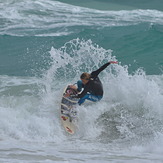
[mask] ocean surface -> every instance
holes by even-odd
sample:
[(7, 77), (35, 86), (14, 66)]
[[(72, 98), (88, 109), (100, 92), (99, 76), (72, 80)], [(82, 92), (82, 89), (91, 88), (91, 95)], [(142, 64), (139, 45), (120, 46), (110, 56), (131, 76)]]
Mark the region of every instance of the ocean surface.
[[(55, 162), (76, 163), (97, 163), (101, 162), (124, 163), (163, 163), (163, 0), (64, 0), (0, 0), (0, 163), (51, 163)], [(82, 72), (90, 72), (98, 68), (110, 60), (118, 61), (119, 65), (111, 65), (99, 75), (104, 87), (104, 98), (98, 103), (87, 103), (77, 107), (79, 119), (78, 124), (78, 129), (75, 135), (68, 135), (64, 130), (59, 119), (60, 111), (60, 101), (63, 90), (67, 84), (76, 82)]]

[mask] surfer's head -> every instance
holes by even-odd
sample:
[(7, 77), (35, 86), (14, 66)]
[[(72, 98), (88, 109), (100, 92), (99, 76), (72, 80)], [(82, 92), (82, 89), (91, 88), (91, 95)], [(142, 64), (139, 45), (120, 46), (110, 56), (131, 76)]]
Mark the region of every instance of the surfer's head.
[(86, 73), (82, 73), (80, 77), (82, 81), (83, 84), (87, 84), (90, 79), (91, 74), (90, 76), (90, 74), (85, 72)]

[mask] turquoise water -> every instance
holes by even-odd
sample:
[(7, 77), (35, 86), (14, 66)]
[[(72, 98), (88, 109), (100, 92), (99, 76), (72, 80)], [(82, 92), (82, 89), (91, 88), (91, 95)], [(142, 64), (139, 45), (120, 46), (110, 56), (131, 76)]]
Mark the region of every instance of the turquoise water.
[[(47, 64), (49, 59), (48, 51), (49, 52), (52, 46), (57, 49), (64, 45), (67, 42), (75, 38), (85, 39), (86, 40), (91, 39), (93, 43), (95, 43), (101, 47), (113, 50), (113, 55), (124, 65), (131, 65), (129, 70), (132, 72), (141, 67), (145, 68), (146, 73), (152, 75), (156, 74), (157, 75), (162, 74), (163, 56), (163, 45), (162, 47), (163, 37), (162, 29), (161, 25), (152, 25), (148, 23), (142, 23), (138, 25), (123, 26), (121, 27), (98, 27), (91, 29), (93, 27), (77, 27), (76, 32), (71, 34), (67, 36), (60, 36), (55, 37), (49, 36), (45, 37), (41, 36), (40, 37), (34, 36), (18, 36), (0, 35), (1, 39), (0, 44), (2, 45), (0, 58), (1, 57), (0, 63), (2, 67), (0, 70), (1, 75), (10, 75), (27, 76), (36, 75), (41, 72), (37, 69), (49, 68), (47, 68)], [(69, 32), (75, 31), (75, 27), (71, 27)], [(34, 72), (34, 74), (30, 74)]]
[[(106, 162), (162, 162), (163, 142), (163, 63), (163, 9), (162, 0), (133, 0), (85, 0), (81, 1), (77, 0), (62, 0), (58, 1), (50, 0), (39, 0), (35, 1), (15, 0), (6, 1), (0, 0), (0, 161), (5, 163), (34, 162)], [(111, 60), (115, 60), (119, 61), (119, 65), (112, 65), (99, 75), (105, 88), (104, 97), (100, 103), (86, 104), (77, 108), (79, 113), (79, 131), (73, 136), (67, 136), (61, 125), (59, 117), (59, 111), (61, 95), (65, 86), (69, 83), (75, 83), (82, 72), (90, 72), (96, 69), (103, 64)]]
[[(157, 9), (156, 5), (159, 6), (159, 1), (155, 2), (154, 9), (146, 10), (141, 9), (127, 10), (111, 11), (100, 11), (91, 9), (72, 6), (53, 1), (50, 1), (46, 3), (39, 1), (34, 3), (28, 2), (25, 7), (23, 7), (25, 2), (21, 2), (5, 3), (1, 3), (1, 16), (0, 43), (1, 47), (0, 60), (0, 74), (7, 75), (29, 76), (42, 73), (37, 69), (47, 68), (48, 53), (53, 45), (57, 50), (59, 48), (69, 41), (77, 38), (87, 40), (91, 39), (92, 42), (104, 48), (113, 50), (113, 54), (124, 65), (130, 65), (130, 72), (135, 71), (138, 67), (143, 67), (147, 74), (162, 74), (162, 63), (163, 57), (162, 53), (163, 49), (162, 45), (163, 39), (163, 26), (162, 28), (163, 20), (163, 13)], [(92, 0), (85, 3), (80, 2), (85, 5), (89, 2), (88, 6), (94, 4)], [(103, 3), (107, 3), (107, 1), (95, 1), (95, 3), (101, 3), (104, 7)], [(126, 0), (124, 4), (132, 6)], [(138, 4), (133, 4), (133, 6), (139, 6), (140, 1)], [(35, 72), (34, 74), (31, 74), (31, 70)], [(44, 63), (43, 58), (47, 58)], [(148, 6), (150, 3), (147, 3), (147, 8)]]
[(64, 0), (60, 0), (58, 1), (62, 2), (78, 6), (90, 8), (101, 10), (126, 10), (143, 9), (154, 9), (158, 10), (163, 11), (163, 8), (161, 4), (162, 4), (162, 0), (154, 0), (156, 1), (148, 0), (129, 0), (82, 0), (84, 1), (76, 0), (68, 0), (70, 1)]

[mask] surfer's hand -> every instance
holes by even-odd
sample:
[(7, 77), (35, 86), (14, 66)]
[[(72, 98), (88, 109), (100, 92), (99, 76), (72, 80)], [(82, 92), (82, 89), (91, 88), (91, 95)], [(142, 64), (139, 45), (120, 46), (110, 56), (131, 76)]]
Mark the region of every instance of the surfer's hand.
[(118, 64), (118, 62), (116, 61), (111, 61), (108, 63), (114, 64)]

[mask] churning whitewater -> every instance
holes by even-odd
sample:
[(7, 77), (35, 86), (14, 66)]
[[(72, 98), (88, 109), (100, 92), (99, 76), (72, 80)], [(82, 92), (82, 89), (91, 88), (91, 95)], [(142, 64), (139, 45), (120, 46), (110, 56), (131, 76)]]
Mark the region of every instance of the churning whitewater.
[[(146, 163), (152, 162), (161, 163), (163, 160), (163, 75), (162, 55), (163, 27), (163, 11), (155, 9), (143, 9), (132, 6), (132, 10), (127, 10), (128, 4), (122, 4), (126, 9), (116, 11), (112, 10), (105, 11), (91, 8), (87, 8), (52, 0), (22, 1), (17, 0), (5, 1), (0, 0), (0, 116), (0, 162), (5, 163), (21, 163), (82, 162), (107, 162), (134, 163), (141, 162)], [(104, 97), (100, 102), (96, 103), (85, 102), (82, 106), (77, 106), (78, 116), (78, 130), (74, 135), (70, 135), (65, 132), (60, 120), (60, 104), (63, 90), (67, 84), (76, 83), (83, 72), (91, 72), (97, 69), (105, 63), (112, 60), (120, 63), (117, 65), (111, 65), (104, 70), (99, 76), (103, 84), (104, 90)], [(113, 3), (105, 2), (112, 6)], [(121, 4), (116, 3), (119, 8)], [(103, 5), (101, 1), (98, 2)]]

